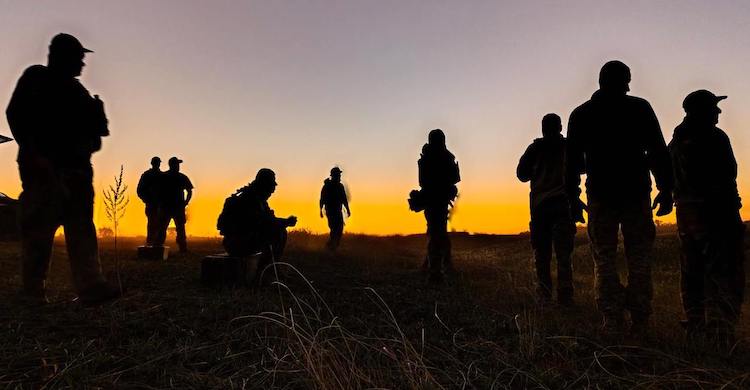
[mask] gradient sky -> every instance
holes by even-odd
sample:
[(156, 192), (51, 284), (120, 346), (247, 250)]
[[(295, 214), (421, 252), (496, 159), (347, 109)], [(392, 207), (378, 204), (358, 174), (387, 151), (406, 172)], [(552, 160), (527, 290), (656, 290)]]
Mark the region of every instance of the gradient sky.
[[(215, 221), (224, 198), (250, 180), (261, 166), (275, 169), (280, 185), (271, 203), (279, 215), (297, 214), (300, 227), (323, 232), (325, 224), (316, 213), (321, 182), (335, 163), (342, 167), (350, 191), (353, 214), (347, 230), (378, 234), (423, 232), (423, 217), (408, 210), (405, 198), (416, 185), (416, 160), (430, 128), (445, 129), (449, 148), (456, 154), (462, 169), (461, 195), (450, 227), (473, 232), (512, 233), (528, 229), (528, 187), (514, 178), (517, 160), (532, 139), (539, 136), (541, 116), (556, 111), (566, 122), (569, 112), (596, 91), (598, 70), (606, 60), (621, 59), (632, 68), (631, 94), (649, 99), (657, 113), (667, 142), (683, 115), (681, 103), (686, 94), (702, 87), (727, 96), (719, 125), (729, 134), (739, 163), (741, 195), (750, 190), (747, 172), (750, 162), (750, 109), (750, 2), (744, 1), (390, 1), (121, 1), (0, 1), (0, 106), (5, 107), (18, 77), (28, 65), (45, 62), (48, 40), (59, 31), (73, 34), (97, 53), (87, 56), (82, 82), (105, 101), (112, 133), (94, 159), (95, 183), (99, 192), (123, 164), (132, 189), (153, 155), (184, 158), (183, 170), (197, 187), (190, 209), (189, 235), (216, 235)], [(0, 190), (16, 197), (21, 190), (15, 164), (16, 144), (0, 145)], [(133, 201), (123, 226), (126, 234), (141, 234), (145, 228), (142, 205), (131, 190)], [(108, 225), (100, 209), (95, 215), (98, 226)], [(0, 134), (9, 134), (6, 121), (1, 120)]]

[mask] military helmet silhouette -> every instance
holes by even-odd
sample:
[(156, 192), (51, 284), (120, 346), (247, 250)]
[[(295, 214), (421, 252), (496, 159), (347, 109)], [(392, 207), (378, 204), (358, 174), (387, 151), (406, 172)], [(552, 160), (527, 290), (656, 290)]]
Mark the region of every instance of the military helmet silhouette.
[(686, 113), (694, 112), (709, 107), (716, 106), (717, 103), (727, 98), (727, 96), (718, 96), (708, 90), (702, 89), (690, 93), (685, 98), (683, 102), (683, 108)]
[(66, 33), (59, 33), (53, 37), (49, 46), (49, 53), (52, 55), (78, 55), (88, 53), (93, 53), (93, 51), (84, 47), (76, 37)]

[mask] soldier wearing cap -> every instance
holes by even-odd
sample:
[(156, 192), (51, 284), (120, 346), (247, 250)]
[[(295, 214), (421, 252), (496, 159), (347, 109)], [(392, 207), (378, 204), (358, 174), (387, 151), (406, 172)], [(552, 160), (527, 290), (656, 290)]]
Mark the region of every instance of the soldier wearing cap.
[(45, 283), (47, 276), (55, 233), (60, 226), (64, 227), (74, 286), (81, 302), (94, 304), (118, 297), (121, 291), (106, 282), (102, 274), (93, 219), (94, 192), (92, 183), (93, 173), (90, 156), (101, 148), (101, 138), (109, 135), (108, 124), (102, 101), (96, 95), (92, 97), (77, 78), (82, 73), (84, 55), (91, 52), (70, 34), (57, 34), (49, 44), (48, 66), (34, 65), (26, 69), (18, 82), (6, 111), (11, 130), (19, 146), (17, 161), (23, 189), (21, 196), (22, 268), (23, 294), (46, 302)]
[(553, 245), (557, 262), (557, 294), (558, 302), (564, 305), (571, 305), (573, 301), (573, 289), (571, 257), (576, 229), (570, 214), (570, 205), (564, 184), (564, 175), (566, 140), (561, 134), (562, 128), (560, 116), (554, 114), (546, 114), (542, 120), (542, 137), (535, 140), (522, 155), (517, 168), (517, 177), (523, 182), (530, 182), (531, 187), (530, 198), (531, 219), (530, 223), (531, 243), (534, 253), (538, 287), (537, 292), (541, 300), (546, 301), (551, 300), (552, 292), (551, 264)]
[(192, 198), (193, 189), (193, 185), (187, 176), (180, 172), (180, 165), (183, 161), (176, 157), (171, 157), (168, 161), (169, 169), (162, 174), (161, 194), (159, 208), (159, 215), (160, 224), (159, 235), (156, 240), (156, 245), (163, 246), (166, 239), (166, 232), (170, 221), (174, 221), (176, 233), (176, 241), (181, 253), (187, 253), (187, 246), (185, 226), (186, 222), (186, 215), (185, 210), (187, 206)]
[(351, 216), (347, 195), (344, 186), (341, 182), (341, 176), (342, 172), (339, 167), (335, 167), (330, 170), (330, 178), (325, 179), (321, 192), (319, 204), (320, 210), (320, 217), (323, 218), (323, 209), (325, 209), (325, 214), (327, 218), (330, 231), (330, 235), (327, 244), (327, 248), (334, 251), (339, 245), (343, 233), (344, 221), (342, 207), (346, 210), (347, 216)]
[(163, 173), (160, 169), (161, 160), (158, 156), (151, 159), (151, 168), (144, 172), (140, 178), (137, 187), (137, 195), (145, 203), (145, 212), (147, 219), (147, 230), (146, 245), (156, 245), (156, 238), (159, 234), (159, 206), (161, 199), (161, 189)]
[(239, 189), (225, 201), (222, 211), (218, 219), (217, 227), (223, 237), (223, 246), (229, 255), (241, 257), (261, 252), (261, 256), (253, 285), (257, 286), (261, 284), (261, 273), (269, 265), (281, 258), (287, 241), (287, 228), (295, 226), (298, 218), (294, 216), (283, 218), (276, 217), (274, 212), (268, 204), (268, 200), (275, 191), (277, 185), (275, 173), (271, 169), (263, 168), (258, 171), (254, 180), (246, 186)]
[[(651, 209), (658, 207), (656, 215), (661, 216), (671, 213), (673, 205), (672, 195), (673, 175), (669, 154), (656, 116), (648, 101), (627, 94), (631, 77), (630, 69), (621, 61), (610, 61), (601, 68), (599, 79), (600, 89), (594, 93), (591, 99), (575, 109), (569, 117), (566, 183), (574, 220), (582, 220), (582, 202), (578, 201), (580, 193), (580, 175), (585, 173), (589, 220), (588, 229), (594, 261), (597, 306), (603, 317), (603, 331), (612, 334), (620, 333), (624, 324), (624, 316), (626, 309), (630, 314), (631, 323), (630, 332), (636, 336), (641, 336), (647, 331), (653, 293), (651, 270), (651, 254), (655, 237), (655, 227)], [(618, 233), (621, 229), (628, 269), (627, 285), (623, 287), (617, 268)], [(651, 205), (651, 173), (654, 177), (659, 192)]]
[(741, 202), (737, 187), (737, 165), (728, 136), (717, 126), (721, 110), (716, 104), (727, 96), (717, 96), (705, 89), (691, 92), (684, 100), (683, 105), (686, 115), (682, 123), (676, 127), (669, 146), (675, 177), (674, 193), (679, 234), (681, 242), (681, 292), (683, 305), (687, 319), (683, 323), (689, 335), (707, 332), (723, 339), (717, 340), (733, 343), (735, 326), (739, 320), (745, 282), (743, 241), (745, 228), (739, 213)]

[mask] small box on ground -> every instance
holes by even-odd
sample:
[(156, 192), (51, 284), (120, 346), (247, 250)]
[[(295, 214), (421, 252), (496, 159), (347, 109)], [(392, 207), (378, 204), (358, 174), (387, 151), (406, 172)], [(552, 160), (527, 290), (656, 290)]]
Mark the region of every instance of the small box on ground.
[(235, 257), (224, 254), (211, 255), (204, 257), (201, 263), (201, 282), (204, 286), (221, 287), (235, 287), (247, 285), (254, 274), (257, 263), (261, 255), (260, 253), (244, 257)]
[(152, 260), (157, 261), (166, 260), (169, 255), (169, 247), (165, 246), (140, 246), (137, 250), (139, 260)]

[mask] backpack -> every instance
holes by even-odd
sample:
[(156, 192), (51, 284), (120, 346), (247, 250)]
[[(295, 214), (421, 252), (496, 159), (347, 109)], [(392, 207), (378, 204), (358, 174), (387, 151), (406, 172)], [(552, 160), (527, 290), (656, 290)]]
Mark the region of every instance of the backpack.
[(218, 217), (217, 228), (221, 235), (225, 235), (225, 233), (239, 230), (241, 225), (242, 211), (241, 200), (238, 194), (233, 194), (225, 200), (222, 211)]

